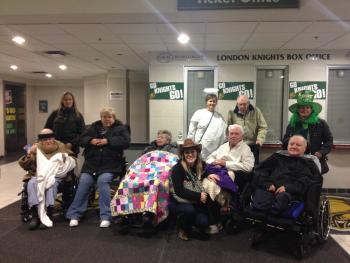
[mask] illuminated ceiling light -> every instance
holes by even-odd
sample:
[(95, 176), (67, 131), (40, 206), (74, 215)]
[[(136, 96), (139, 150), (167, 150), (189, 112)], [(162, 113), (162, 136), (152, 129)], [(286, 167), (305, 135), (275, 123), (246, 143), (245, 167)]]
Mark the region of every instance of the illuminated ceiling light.
[(17, 70), (18, 68), (18, 66), (16, 65), (12, 65), (9, 67), (13, 70)]
[(18, 44), (21, 45), (24, 43), (25, 43), (26, 40), (22, 37), (20, 36), (16, 36), (12, 38), (12, 42), (13, 41)]
[(178, 36), (177, 40), (182, 44), (187, 44), (189, 42), (190, 38), (187, 34), (182, 33)]
[(52, 78), (52, 74), (48, 73), (44, 75), (48, 78)]
[(63, 64), (59, 65), (59, 68), (62, 70), (66, 70), (67, 68), (67, 66)]

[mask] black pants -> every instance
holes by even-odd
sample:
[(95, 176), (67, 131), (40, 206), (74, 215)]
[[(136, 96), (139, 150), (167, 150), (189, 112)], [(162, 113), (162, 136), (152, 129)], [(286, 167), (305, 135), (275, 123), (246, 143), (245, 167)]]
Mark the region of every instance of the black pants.
[(259, 144), (251, 143), (253, 144), (249, 144), (249, 146), (253, 154), (255, 159), (255, 163), (254, 163), (256, 167), (259, 163), (259, 158), (260, 146)]
[(286, 192), (282, 192), (277, 194), (261, 189), (257, 189), (254, 193), (252, 197), (252, 204), (253, 208), (260, 210), (269, 211), (279, 213), (288, 210), (289, 206), (289, 205), (294, 198), (293, 197), (290, 193)]

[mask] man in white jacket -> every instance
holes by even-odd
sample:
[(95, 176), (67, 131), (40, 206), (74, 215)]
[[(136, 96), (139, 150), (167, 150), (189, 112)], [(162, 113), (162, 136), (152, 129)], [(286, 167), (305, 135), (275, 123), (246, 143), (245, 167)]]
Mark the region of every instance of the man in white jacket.
[[(232, 180), (237, 184), (239, 188), (243, 188), (246, 181), (244, 177), (246, 173), (251, 172), (254, 166), (254, 156), (250, 148), (243, 140), (243, 136), (244, 132), (242, 126), (235, 124), (229, 126), (228, 130), (229, 132), (228, 137), (228, 141), (222, 145), (207, 158), (206, 163), (226, 167), (229, 175)], [(220, 192), (220, 188), (217, 184), (218, 180), (220, 180), (218, 175), (211, 174), (207, 177), (209, 182), (205, 183), (210, 185), (209, 188), (216, 188), (216, 192)]]

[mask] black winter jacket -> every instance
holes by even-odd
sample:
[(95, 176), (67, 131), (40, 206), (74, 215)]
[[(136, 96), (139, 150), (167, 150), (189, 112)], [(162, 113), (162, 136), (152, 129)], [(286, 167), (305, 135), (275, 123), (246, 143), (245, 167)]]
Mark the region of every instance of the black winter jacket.
[[(101, 121), (96, 121), (82, 134), (80, 142), (81, 147), (85, 148), (83, 153), (85, 160), (81, 172), (91, 174), (95, 176), (106, 172), (115, 173), (120, 173), (124, 164), (123, 155), (123, 150), (129, 147), (130, 141), (130, 133), (128, 127), (124, 125), (117, 119), (114, 124), (103, 133), (104, 129)], [(90, 144), (90, 141), (95, 138), (106, 138), (109, 142), (105, 145), (101, 146), (97, 146)]]
[[(326, 160), (326, 155), (330, 153), (333, 143), (333, 136), (328, 125), (325, 120), (319, 118), (319, 122), (315, 124), (309, 126), (309, 133), (310, 153), (313, 154), (316, 152), (320, 152), (322, 154), (322, 158), (320, 160), (322, 168), (322, 174), (326, 173), (329, 169)], [(287, 149), (288, 141), (290, 137), (296, 134), (301, 134), (302, 126), (299, 122), (294, 129), (290, 124), (287, 126), (286, 132), (283, 138), (283, 149)]]
[(297, 198), (300, 198), (304, 195), (311, 184), (321, 182), (322, 180), (319, 169), (315, 163), (311, 158), (301, 157), (293, 157), (285, 154), (286, 151), (281, 151), (273, 154), (259, 165), (254, 171), (255, 181), (260, 188), (267, 189), (273, 184), (277, 190), (280, 186), (284, 186), (286, 190)]
[(79, 112), (78, 115), (74, 112), (73, 108), (64, 108), (53, 111), (46, 121), (45, 127), (50, 129), (54, 131), (55, 137), (58, 140), (64, 143), (72, 143), (72, 150), (75, 154), (79, 154), (79, 137), (83, 132), (85, 128), (85, 124), (83, 116)]

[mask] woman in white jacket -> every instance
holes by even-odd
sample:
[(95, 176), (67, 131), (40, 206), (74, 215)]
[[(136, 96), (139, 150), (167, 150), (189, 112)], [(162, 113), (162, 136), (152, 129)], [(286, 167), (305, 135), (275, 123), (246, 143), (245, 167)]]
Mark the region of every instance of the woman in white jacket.
[(226, 138), (225, 133), (227, 125), (224, 119), (221, 114), (215, 111), (215, 108), (217, 104), (217, 96), (214, 94), (208, 94), (205, 99), (206, 101), (206, 108), (198, 110), (194, 113), (190, 121), (189, 129), (187, 137), (193, 139), (197, 143), (202, 144), (202, 150), (201, 155), (204, 160), (224, 142)]

